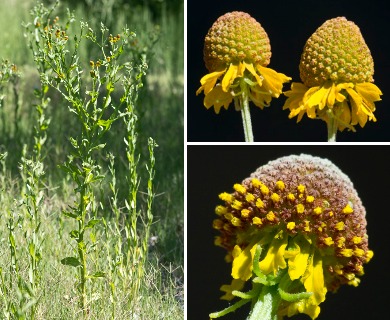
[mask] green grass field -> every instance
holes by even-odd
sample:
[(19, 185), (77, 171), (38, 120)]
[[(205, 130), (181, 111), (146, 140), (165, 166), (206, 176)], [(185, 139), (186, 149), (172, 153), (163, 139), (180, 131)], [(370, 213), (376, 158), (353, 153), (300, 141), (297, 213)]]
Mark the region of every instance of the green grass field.
[[(0, 34), (2, 67), (0, 76), (0, 319), (182, 319), (184, 315), (184, 234), (184, 145), (183, 141), (184, 93), (183, 89), (184, 45), (184, 9), (182, 1), (62, 1), (49, 15), (50, 21), (29, 14), (36, 3), (31, 0), (0, 1)], [(96, 43), (87, 38), (79, 37), (82, 21), (97, 34)], [(126, 95), (126, 74), (138, 87)], [(101, 38), (102, 22), (113, 36)], [(74, 21), (67, 27), (67, 7), (74, 16)], [(124, 26), (134, 33), (126, 44)], [(137, 66), (142, 66), (145, 76), (137, 79)], [(71, 61), (72, 49), (80, 39), (80, 44)], [(44, 7), (50, 9), (56, 1), (45, 1)], [(158, 146), (151, 151), (150, 136)], [(101, 119), (115, 119), (109, 126)], [(110, 80), (116, 89), (110, 94)], [(102, 52), (111, 58), (100, 59)], [(101, 87), (93, 87), (101, 82)]]

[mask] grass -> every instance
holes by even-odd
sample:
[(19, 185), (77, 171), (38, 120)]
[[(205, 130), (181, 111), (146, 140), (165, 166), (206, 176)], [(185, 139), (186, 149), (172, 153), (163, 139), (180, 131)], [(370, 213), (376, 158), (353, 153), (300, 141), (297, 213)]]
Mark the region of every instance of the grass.
[[(107, 23), (115, 35), (125, 24), (138, 35), (128, 60), (143, 58), (147, 60), (149, 67), (136, 104), (138, 120), (137, 125), (137, 152), (141, 158), (138, 167), (140, 182), (137, 197), (141, 214), (147, 211), (148, 176), (144, 166), (148, 163), (148, 138), (152, 137), (159, 146), (155, 151), (156, 162), (153, 186), (154, 200), (152, 210), (154, 218), (147, 244), (148, 254), (139, 290), (132, 291), (131, 266), (123, 267), (123, 242), (126, 237), (125, 195), (129, 182), (125, 179), (127, 158), (122, 139), (118, 139), (124, 128), (120, 123), (114, 125), (105, 138), (107, 149), (115, 155), (115, 170), (117, 182), (119, 220), (114, 213), (114, 194), (109, 186), (112, 178), (104, 152), (97, 154), (97, 162), (102, 165), (104, 180), (92, 188), (96, 196), (101, 223), (85, 233), (90, 245), (88, 251), (88, 267), (92, 272), (104, 270), (106, 276), (87, 280), (87, 299), (84, 317), (90, 319), (164, 319), (183, 319), (183, 208), (184, 204), (183, 93), (183, 36), (183, 6), (172, 15), (162, 5), (157, 19), (150, 8), (138, 5), (118, 7), (113, 5), (100, 12), (85, 6), (69, 4), (77, 19), (82, 19), (95, 29), (100, 29), (100, 21)], [(68, 236), (76, 225), (61, 213), (76, 201), (75, 182), (57, 166), (65, 162), (71, 151), (70, 137), (78, 134), (79, 127), (68, 111), (68, 105), (56, 90), (49, 89), (46, 96), (49, 100), (45, 115), (50, 121), (40, 157), (34, 157), (34, 127), (38, 122), (35, 105), (42, 103), (33, 92), (42, 86), (20, 23), (32, 21), (28, 13), (33, 4), (32, 0), (0, 2), (0, 23), (2, 30), (0, 41), (5, 44), (0, 49), (0, 58), (7, 59), (16, 65), (21, 76), (3, 86), (4, 99), (0, 111), (0, 152), (9, 152), (2, 162), (0, 185), (0, 217), (0, 266), (3, 279), (0, 303), (1, 317), (12, 319), (80, 319), (82, 311), (78, 302), (77, 269), (61, 264), (62, 258), (74, 255), (75, 245)], [(29, 181), (19, 167), (24, 157), (33, 157), (32, 165), (43, 162), (45, 172), (42, 181), (36, 176)], [(80, 49), (79, 56), (86, 65), (96, 57), (96, 52), (87, 46)], [(60, 21), (65, 21), (65, 9), (68, 4), (64, 2), (59, 13)], [(15, 244), (15, 253), (11, 249), (11, 234)], [(31, 192), (30, 187), (35, 180), (37, 187)], [(68, 31), (72, 38), (77, 28)], [(31, 252), (32, 242), (35, 247), (35, 255)], [(142, 231), (143, 220), (137, 222)], [(120, 97), (113, 95), (113, 102)], [(27, 208), (35, 208), (36, 214)], [(37, 287), (31, 289), (31, 282)]]

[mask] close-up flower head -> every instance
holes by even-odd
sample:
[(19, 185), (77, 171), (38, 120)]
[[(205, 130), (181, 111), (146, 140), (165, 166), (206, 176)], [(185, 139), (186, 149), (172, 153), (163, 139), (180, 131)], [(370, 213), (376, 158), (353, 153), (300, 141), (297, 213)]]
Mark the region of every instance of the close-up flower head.
[[(364, 273), (364, 266), (373, 256), (373, 252), (369, 249), (366, 228), (366, 211), (350, 179), (329, 160), (304, 154), (281, 157), (259, 168), (240, 183), (234, 184), (232, 193), (223, 192), (218, 197), (224, 202), (215, 209), (217, 216), (212, 225), (220, 233), (215, 239), (215, 244), (227, 250), (226, 261), (231, 264), (231, 283), (222, 286), (220, 290), (225, 293), (221, 298), (227, 300), (239, 299), (224, 310), (210, 314), (210, 318), (217, 318), (234, 311), (247, 303), (251, 303), (251, 310), (248, 319), (281, 319), (301, 313), (307, 314), (313, 319), (317, 318), (320, 312), (320, 304), (324, 302), (328, 292), (336, 292), (341, 285), (358, 286)], [(249, 292), (242, 291), (247, 283), (252, 285)]]
[(235, 11), (219, 17), (209, 30), (205, 38), (204, 47), (204, 61), (209, 73), (200, 79), (201, 87), (196, 91), (197, 96), (203, 91), (205, 95), (204, 106), (208, 109), (213, 106), (216, 113), (220, 112), (221, 107), (227, 109), (234, 99), (236, 111), (242, 111), (246, 137), (251, 134), (251, 128), (248, 102), (251, 101), (261, 109), (269, 105), (273, 97), (277, 98), (282, 92), (283, 83), (288, 82), (290, 78), (267, 67), (270, 62), (271, 54), (270, 42), (267, 34), (261, 25), (247, 13)]
[(290, 109), (289, 119), (297, 116), (298, 123), (306, 113), (310, 119), (321, 119), (326, 122), (328, 130), (328, 141), (335, 141), (337, 130), (342, 131), (346, 128), (355, 132), (355, 126), (364, 127), (367, 121), (377, 121), (374, 112), (376, 108), (374, 102), (381, 100), (382, 91), (373, 83), (374, 63), (370, 51), (357, 25), (343, 16), (325, 21), (310, 37), (304, 47), (299, 66), (300, 76), (303, 83), (292, 82), (291, 89), (284, 94), (288, 97), (283, 109)]

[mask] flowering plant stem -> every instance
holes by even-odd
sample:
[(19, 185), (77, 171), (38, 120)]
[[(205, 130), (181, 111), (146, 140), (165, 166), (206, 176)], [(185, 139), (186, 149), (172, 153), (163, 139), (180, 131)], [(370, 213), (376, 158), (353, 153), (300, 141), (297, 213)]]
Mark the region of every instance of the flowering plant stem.
[(332, 111), (329, 110), (327, 111), (328, 115), (327, 127), (328, 133), (328, 142), (336, 142), (336, 134), (338, 129), (338, 125), (337, 121), (332, 112)]
[(250, 112), (249, 108), (248, 89), (247, 85), (243, 77), (240, 83), (241, 93), (241, 94), (239, 98), (241, 100), (240, 103), (241, 112), (242, 116), (243, 124), (245, 139), (246, 142), (252, 142), (254, 141), (251, 120)]
[(280, 296), (277, 289), (277, 286), (263, 286), (261, 291), (259, 297), (258, 301), (254, 304), (253, 308), (247, 320), (254, 320), (258, 319), (267, 320), (277, 320), (276, 309), (277, 311), (280, 300)]

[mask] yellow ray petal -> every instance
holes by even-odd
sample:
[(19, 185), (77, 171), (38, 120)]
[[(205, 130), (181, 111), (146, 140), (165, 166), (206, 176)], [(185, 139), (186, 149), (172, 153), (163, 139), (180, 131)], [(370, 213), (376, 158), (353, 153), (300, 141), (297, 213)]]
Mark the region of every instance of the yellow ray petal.
[(268, 251), (264, 259), (260, 261), (259, 266), (261, 270), (264, 274), (268, 274), (273, 272), (275, 276), (279, 268), (283, 269), (287, 267), (284, 257), (285, 250), (287, 243), (288, 237), (282, 233), (278, 233), (272, 241), (269, 246)]
[(219, 113), (222, 106), (226, 109), (228, 109), (229, 104), (232, 102), (233, 98), (231, 94), (223, 91), (220, 85), (219, 85), (215, 87), (205, 96), (204, 101), (204, 106), (208, 109), (212, 106), (214, 105), (214, 109), (217, 114)]
[(313, 295), (308, 299), (312, 301), (312, 304), (318, 305), (325, 300), (325, 296), (327, 291), (324, 281), (324, 277), (322, 264), (322, 260), (319, 253), (314, 253), (309, 262), (308, 267), (302, 279), (307, 292), (313, 292)]
[(347, 88), (346, 90), (348, 93), (351, 99), (350, 100), (352, 107), (352, 120), (351, 124), (354, 125), (358, 123), (362, 127), (364, 127), (367, 121), (367, 114), (363, 112), (363, 101), (361, 96), (352, 88)]
[(206, 95), (212, 90), (216, 83), (216, 82), (221, 75), (225, 73), (226, 70), (221, 71), (213, 72), (202, 77), (200, 81), (202, 86), (197, 90), (196, 95), (197, 95), (203, 90)]
[(291, 257), (288, 261), (288, 265), (289, 267), (288, 272), (291, 280), (295, 280), (300, 278), (305, 272), (308, 266), (308, 260), (310, 252), (310, 245), (305, 238), (301, 236), (298, 236), (293, 239), (294, 249), (292, 250), (298, 253)]
[(234, 258), (232, 266), (232, 272), (231, 274), (234, 279), (240, 279), (246, 282), (252, 276), (253, 262), (254, 255), (256, 250), (256, 243), (248, 245), (243, 251), (237, 244), (234, 248), (233, 253)]
[(222, 285), (220, 289), (221, 291), (226, 292), (220, 299), (225, 300), (231, 300), (236, 296), (233, 296), (232, 291), (237, 290), (237, 291), (242, 290), (243, 286), (244, 288), (245, 281), (244, 281), (240, 279), (233, 279), (230, 285)]
[(274, 70), (273, 69), (264, 67), (260, 65), (256, 65), (257, 69), (263, 77), (263, 87), (274, 97), (278, 97), (282, 93), (283, 83), (287, 82), (291, 80), (291, 78), (281, 73), (279, 73)]
[(243, 63), (243, 64), (248, 71), (255, 77), (256, 81), (261, 88), (262, 84), (262, 80), (261, 77), (257, 74), (254, 68), (253, 64), (248, 64), (244, 62)]
[(230, 64), (230, 65), (227, 71), (222, 80), (222, 89), (224, 92), (228, 92), (229, 91), (229, 87), (233, 84), (234, 81), (237, 76), (238, 70), (238, 66), (234, 64)]

